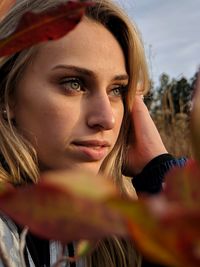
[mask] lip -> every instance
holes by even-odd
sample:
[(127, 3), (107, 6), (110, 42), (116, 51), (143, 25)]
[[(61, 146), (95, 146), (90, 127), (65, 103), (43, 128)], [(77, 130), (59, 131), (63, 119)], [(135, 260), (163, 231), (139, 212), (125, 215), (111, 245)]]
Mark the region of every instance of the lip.
[(105, 158), (108, 152), (108, 149), (110, 146), (109, 142), (105, 141), (97, 140), (76, 140), (71, 143), (77, 148), (75, 149), (87, 159), (85, 160), (93, 161), (97, 161), (101, 160)]

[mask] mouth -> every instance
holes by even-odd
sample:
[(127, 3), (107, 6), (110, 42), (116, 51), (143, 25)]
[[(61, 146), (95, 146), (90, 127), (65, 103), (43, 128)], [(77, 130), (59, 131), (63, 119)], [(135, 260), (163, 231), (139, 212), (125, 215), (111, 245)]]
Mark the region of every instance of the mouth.
[(83, 156), (85, 160), (90, 161), (98, 161), (102, 160), (107, 156), (109, 149), (110, 145), (107, 141), (93, 140), (79, 140), (72, 142), (73, 145), (78, 153), (79, 153)]

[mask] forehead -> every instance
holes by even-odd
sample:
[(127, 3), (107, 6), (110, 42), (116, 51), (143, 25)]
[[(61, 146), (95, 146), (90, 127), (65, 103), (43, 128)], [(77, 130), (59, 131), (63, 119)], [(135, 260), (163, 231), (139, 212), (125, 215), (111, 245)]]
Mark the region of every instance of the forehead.
[(126, 73), (125, 66), (125, 60), (123, 52), (121, 46), (112, 34), (102, 24), (98, 23), (86, 18), (84, 18), (76, 27), (75, 29), (70, 32), (65, 36), (57, 41), (53, 41), (40, 45), (36, 56), (34, 61), (38, 63), (42, 66), (48, 61), (49, 69), (52, 65), (61, 64), (66, 64), (77, 65), (80, 67), (86, 67), (90, 69), (96, 68), (98, 70), (103, 69), (114, 72), (118, 73)]

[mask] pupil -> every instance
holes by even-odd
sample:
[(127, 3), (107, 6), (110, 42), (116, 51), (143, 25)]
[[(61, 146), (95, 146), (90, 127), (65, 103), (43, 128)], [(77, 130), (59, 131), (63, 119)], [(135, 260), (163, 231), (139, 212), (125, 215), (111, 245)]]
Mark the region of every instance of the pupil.
[(79, 83), (75, 82), (73, 82), (72, 81), (71, 86), (73, 89), (78, 89), (79, 87)]

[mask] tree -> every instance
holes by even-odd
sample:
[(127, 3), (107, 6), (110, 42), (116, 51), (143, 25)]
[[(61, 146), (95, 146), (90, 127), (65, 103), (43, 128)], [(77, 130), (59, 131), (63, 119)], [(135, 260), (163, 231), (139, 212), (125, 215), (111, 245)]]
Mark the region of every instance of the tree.
[(197, 75), (196, 73), (192, 79), (188, 81), (185, 77), (182, 77), (178, 80), (174, 79), (174, 78), (170, 80), (170, 76), (165, 73), (163, 73), (160, 77), (160, 83), (158, 87), (154, 89), (153, 98), (154, 104), (151, 104), (151, 108), (153, 113), (160, 111), (164, 113), (168, 116), (170, 113), (170, 116), (174, 116), (179, 113), (183, 113), (188, 114), (190, 110), (191, 105), (191, 101), (194, 89), (195, 82), (196, 80)]

